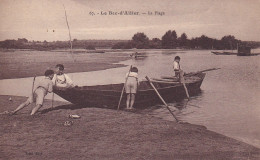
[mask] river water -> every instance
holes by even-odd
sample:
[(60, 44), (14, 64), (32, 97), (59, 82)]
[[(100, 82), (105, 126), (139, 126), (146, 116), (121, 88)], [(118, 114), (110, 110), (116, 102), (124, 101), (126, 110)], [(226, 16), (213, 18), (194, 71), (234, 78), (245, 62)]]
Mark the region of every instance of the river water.
[[(183, 121), (206, 126), (208, 129), (256, 146), (260, 149), (260, 96), (259, 81), (260, 77), (259, 68), (260, 56), (253, 56), (243, 57), (232, 55), (227, 56), (223, 55), (215, 55), (205, 50), (194, 50), (190, 51), (176, 50), (141, 50), (137, 51), (147, 53), (147, 57), (143, 59), (133, 59), (121, 62), (122, 64), (137, 66), (139, 70), (139, 76), (141, 80), (146, 76), (160, 78), (160, 76), (173, 75), (172, 66), (173, 59), (177, 55), (181, 57), (181, 68), (186, 72), (190, 72), (213, 68), (222, 68), (218, 70), (207, 72), (201, 87), (202, 92), (196, 96), (192, 97), (187, 106), (174, 113)], [(107, 84), (124, 82), (124, 77), (130, 66), (117, 68), (100, 71), (77, 73), (73, 73), (69, 74), (73, 81), (80, 86), (85, 85)], [(29, 94), (32, 81), (32, 77), (26, 78), (0, 80), (1, 95), (11, 95), (26, 96)], [(155, 107), (143, 113), (169, 120), (174, 120), (164, 107)], [(180, 102), (176, 102), (169, 105), (173, 106), (184, 106), (187, 100)], [(56, 96), (54, 100), (62, 100)], [(254, 52), (260, 52), (260, 50), (254, 50)], [(52, 97), (49, 94), (47, 98)]]
[[(201, 87), (202, 93), (192, 98), (188, 103), (187, 107), (182, 109), (175, 114), (182, 120), (190, 123), (204, 125), (210, 130), (229, 136), (254, 145), (260, 148), (260, 94), (259, 83), (260, 77), (259, 68), (260, 56), (256, 56), (242, 57), (234, 55), (215, 55), (207, 51), (196, 51), (190, 51), (171, 53), (165, 51), (158, 55), (157, 53), (151, 54), (147, 59), (138, 61), (131, 62), (135, 65), (138, 66), (142, 74), (148, 74), (153, 77), (159, 77), (159, 75), (167, 75), (172, 74), (172, 63), (175, 56), (178, 55), (181, 57), (181, 66), (184, 71), (188, 72), (201, 70), (218, 67), (222, 69), (219, 70), (211, 71), (207, 73)], [(164, 119), (173, 120), (173, 119), (166, 109), (160, 108), (152, 111), (152, 115), (160, 117)], [(173, 104), (173, 106), (185, 104), (187, 100), (183, 100), (185, 101)], [(199, 107), (190, 106), (192, 105), (195, 105)]]

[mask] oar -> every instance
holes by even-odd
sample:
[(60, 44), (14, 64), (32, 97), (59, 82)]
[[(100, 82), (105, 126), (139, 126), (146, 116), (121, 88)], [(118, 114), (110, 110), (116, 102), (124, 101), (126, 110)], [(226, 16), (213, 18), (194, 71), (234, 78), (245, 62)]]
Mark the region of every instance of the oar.
[(36, 77), (37, 76), (34, 76), (32, 86), (32, 98), (33, 96), (34, 89), (34, 85)]
[(32, 93), (33, 95), (34, 85), (35, 82), (36, 76), (34, 76), (32, 86)]
[[(209, 68), (211, 69), (207, 69), (199, 71), (193, 73), (189, 73), (185, 74), (185, 76), (189, 76), (197, 74), (202, 72), (206, 72), (220, 69), (222, 68)], [(162, 79), (172, 79), (175, 77), (171, 76), (161, 76)]]
[[(52, 97), (51, 108), (53, 108), (54, 98), (54, 93), (53, 91)], [(57, 74), (56, 75), (55, 79), (56, 78), (55, 80), (54, 87), (56, 86)]]
[(177, 118), (170, 109), (167, 104), (161, 96), (153, 84), (148, 77), (149, 76), (144, 77), (146, 78), (154, 90), (157, 94), (158, 96), (161, 100), (172, 115), (175, 119), (178, 123), (179, 121)]
[(169, 81), (159, 80), (155, 80), (151, 79), (152, 82), (155, 82), (169, 84), (174, 84), (172, 85), (176, 84), (179, 84), (179, 82)]
[(180, 82), (182, 83), (185, 90), (186, 95), (189, 101), (190, 97), (185, 83), (184, 75), (183, 77), (184, 74), (183, 71), (181, 71), (180, 76)]
[(125, 85), (127, 81), (127, 80), (132, 68), (132, 65), (131, 65), (127, 76), (125, 82), (123, 86), (123, 90), (122, 88), (120, 99), (118, 105), (117, 110), (119, 110), (122, 98), (125, 87)]
[(194, 75), (202, 72), (206, 72), (220, 69), (222, 68), (209, 68), (211, 69), (207, 69), (199, 71), (198, 72), (185, 74), (185, 76), (190, 75)]
[(36, 76), (36, 74), (33, 79), (32, 87), (31, 98), (34, 98), (34, 87)]

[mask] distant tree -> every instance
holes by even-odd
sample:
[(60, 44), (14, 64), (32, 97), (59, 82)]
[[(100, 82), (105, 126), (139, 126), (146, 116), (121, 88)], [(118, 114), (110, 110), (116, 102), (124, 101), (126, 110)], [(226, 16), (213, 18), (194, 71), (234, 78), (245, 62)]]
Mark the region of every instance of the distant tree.
[(162, 47), (165, 48), (176, 48), (177, 46), (177, 35), (174, 29), (172, 32), (171, 30), (167, 31), (162, 37)]
[(211, 49), (212, 47), (212, 39), (204, 35), (203, 35), (197, 40), (199, 40), (199, 44), (200, 48), (205, 49)]
[(190, 48), (194, 49), (198, 48), (198, 38), (192, 38), (190, 41)]
[(162, 47), (165, 48), (171, 48), (172, 44), (171, 46), (173, 39), (172, 41), (171, 31), (170, 30), (166, 32), (162, 37)]
[(135, 34), (132, 38), (132, 42), (135, 48), (141, 49), (142, 48), (148, 48), (149, 42), (149, 38), (143, 33), (138, 32), (138, 33)]
[(162, 41), (158, 38), (153, 38), (152, 41), (155, 42), (159, 42)]
[(184, 32), (181, 36), (181, 37), (178, 38), (179, 44), (181, 47), (186, 46), (188, 42), (187, 36)]
[(128, 42), (119, 42), (113, 45), (112, 48), (113, 49), (129, 49), (134, 48), (132, 42), (130, 41)]
[(2, 42), (2, 47), (5, 48), (9, 49), (10, 48), (16, 48), (16, 40), (6, 40)]
[(95, 50), (95, 47), (93, 45), (89, 45), (85, 48), (88, 50)]
[(161, 48), (161, 40), (158, 38), (153, 38), (149, 43), (149, 48), (152, 48), (157, 49)]
[(177, 34), (175, 30), (172, 31), (172, 36), (175, 41), (177, 38)]
[(231, 35), (228, 35), (223, 37), (222, 36), (221, 41), (222, 45), (224, 48), (225, 49), (236, 49), (236, 48), (238, 41), (235, 37)]
[(28, 40), (25, 38), (18, 38), (18, 42), (21, 43), (28, 43)]
[(212, 49), (213, 39), (208, 37), (204, 35), (203, 35), (200, 37), (192, 38), (189, 42), (190, 48), (199, 49)]

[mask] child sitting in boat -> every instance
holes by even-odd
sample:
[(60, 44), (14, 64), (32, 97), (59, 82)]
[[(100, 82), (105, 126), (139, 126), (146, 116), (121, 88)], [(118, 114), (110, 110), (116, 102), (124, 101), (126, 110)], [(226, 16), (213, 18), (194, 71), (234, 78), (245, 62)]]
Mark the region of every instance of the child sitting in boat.
[(32, 93), (26, 101), (17, 107), (14, 111), (10, 112), (11, 115), (14, 114), (25, 107), (34, 102), (36, 102), (36, 107), (33, 108), (31, 112), (31, 115), (33, 115), (42, 107), (44, 98), (47, 94), (52, 92), (53, 90), (53, 85), (52, 81), (51, 81), (54, 75), (54, 71), (52, 70), (46, 70), (45, 74), (45, 78), (42, 79), (36, 86)]
[(72, 81), (68, 75), (64, 73), (64, 65), (60, 64), (57, 64), (55, 68), (56, 68), (56, 73), (53, 78), (52, 81), (55, 87), (62, 88), (70, 88), (74, 87), (73, 81)]
[(126, 80), (125, 89), (127, 96), (126, 105), (126, 109), (133, 109), (133, 105), (135, 101), (135, 96), (137, 92), (138, 84), (139, 86), (138, 75), (138, 71), (137, 67), (132, 67), (129, 73), (126, 74)]

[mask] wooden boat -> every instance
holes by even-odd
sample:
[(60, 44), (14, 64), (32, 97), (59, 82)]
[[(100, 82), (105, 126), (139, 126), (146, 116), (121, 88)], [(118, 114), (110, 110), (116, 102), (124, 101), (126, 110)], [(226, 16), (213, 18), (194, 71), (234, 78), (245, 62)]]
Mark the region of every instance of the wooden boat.
[(250, 53), (252, 54), (242, 55), (236, 55), (239, 56), (256, 56), (260, 55), (260, 53)]
[[(121, 83), (121, 84), (100, 85), (94, 86), (87, 86), (77, 87), (69, 89), (54, 89), (54, 93), (55, 93), (66, 100), (74, 104), (84, 105), (84, 107), (98, 107), (113, 108), (117, 108), (123, 86), (125, 84)], [(166, 102), (172, 102), (176, 100), (181, 99), (186, 97), (185, 91), (182, 84), (178, 82), (167, 82), (163, 81), (153, 81), (153, 83), (158, 90), (162, 97), (164, 98)], [(143, 108), (151, 106), (162, 103), (150, 85), (148, 81), (141, 81), (138, 90), (134, 107), (139, 108)], [(194, 95), (200, 91), (200, 87), (206, 74), (201, 72), (194, 75), (189, 76), (185, 77), (186, 81), (186, 85), (190, 94), (190, 95)], [(126, 102), (126, 96), (124, 93), (122, 100), (122, 102)], [(121, 103), (120, 108), (124, 108), (126, 103)]]
[(224, 51), (226, 52), (221, 52), (211, 51), (213, 54), (218, 55), (237, 55), (237, 53), (235, 52), (228, 52)]
[(247, 46), (239, 46), (238, 49), (237, 56), (256, 56), (260, 54), (260, 53), (251, 53), (251, 48)]
[(235, 52), (225, 52), (227, 51), (223, 52), (211, 51), (213, 54), (218, 55), (230, 55), (245, 56), (255, 56), (260, 55), (260, 53), (251, 53), (251, 48), (249, 47), (238, 47), (238, 50)]
[(136, 52), (137, 53), (133, 53), (129, 56), (136, 59), (143, 59), (147, 57), (148, 56), (144, 53), (140, 53)]
[(251, 48), (249, 46), (241, 45), (243, 46), (238, 46), (238, 49), (237, 56), (250, 56), (251, 54)]

